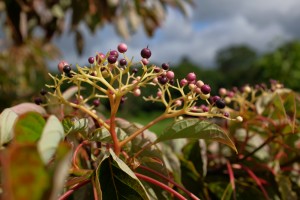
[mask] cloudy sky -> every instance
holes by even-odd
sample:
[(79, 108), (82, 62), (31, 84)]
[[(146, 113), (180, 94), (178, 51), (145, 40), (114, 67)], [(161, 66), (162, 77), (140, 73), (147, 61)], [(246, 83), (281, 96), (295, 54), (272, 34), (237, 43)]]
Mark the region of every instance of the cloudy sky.
[(54, 40), (63, 52), (63, 58), (81, 65), (88, 63), (86, 58), (93, 55), (97, 52), (106, 52), (117, 47), (118, 43), (123, 42), (127, 43), (129, 48), (127, 55), (140, 59), (139, 54), (140, 50), (148, 45), (152, 52), (151, 62), (159, 63), (163, 62), (176, 63), (184, 56), (188, 56), (195, 63), (209, 67), (214, 66), (214, 58), (217, 51), (229, 45), (240, 44), (246, 44), (253, 48), (259, 52), (264, 52), (272, 50), (277, 45), (285, 41), (296, 38), (300, 39), (300, 0), (254, 0), (250, 1), (242, 0), (195, 0), (196, 6), (192, 8), (188, 8), (190, 14), (188, 18), (184, 18), (179, 12), (171, 8), (167, 10), (167, 16), (161, 28), (156, 31), (153, 38), (148, 38), (141, 27), (128, 41), (121, 38), (115, 33), (113, 26), (109, 25), (97, 31), (95, 35), (91, 35), (86, 31), (84, 35), (85, 41), (84, 55), (80, 58), (76, 53), (73, 36), (67, 33), (59, 39)]

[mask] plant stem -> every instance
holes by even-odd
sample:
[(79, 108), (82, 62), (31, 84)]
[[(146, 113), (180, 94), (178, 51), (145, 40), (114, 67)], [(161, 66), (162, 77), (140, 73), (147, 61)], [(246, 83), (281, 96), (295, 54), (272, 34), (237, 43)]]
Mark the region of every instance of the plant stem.
[(59, 200), (63, 200), (67, 199), (67, 197), (71, 195), (75, 190), (81, 187), (90, 182), (90, 180), (85, 180), (87, 181), (82, 181), (82, 182), (76, 185), (70, 189), (61, 196), (57, 199)]
[(137, 173), (134, 174), (140, 179), (153, 184), (158, 186), (172, 194), (177, 198), (180, 200), (187, 200), (186, 198), (176, 191), (170, 187), (154, 179), (144, 175)]
[(199, 198), (185, 188), (177, 183), (171, 179), (165, 176), (150, 168), (140, 165), (139, 168), (146, 170), (156, 175), (165, 180), (166, 180), (174, 185), (183, 191), (188, 195), (194, 200), (200, 200)]
[(123, 146), (127, 143), (136, 137), (141, 133), (158, 122), (162, 120), (167, 118), (165, 113), (161, 115), (143, 127), (135, 132), (131, 135), (119, 143), (121, 148)]

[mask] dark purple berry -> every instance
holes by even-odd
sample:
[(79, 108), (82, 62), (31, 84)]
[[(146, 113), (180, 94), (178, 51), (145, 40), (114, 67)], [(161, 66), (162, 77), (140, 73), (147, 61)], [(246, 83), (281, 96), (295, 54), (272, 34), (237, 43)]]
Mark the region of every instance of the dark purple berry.
[(219, 99), (221, 98), (218, 96), (213, 96), (212, 99), (213, 104), (214, 103)]
[(222, 114), (226, 117), (229, 117), (231, 115), (227, 112), (225, 112)]
[(225, 100), (219, 99), (215, 102), (215, 105), (220, 109), (221, 109), (225, 108), (225, 104), (226, 105), (224, 101)]
[(127, 45), (124, 43), (120, 43), (117, 48), (119, 49), (117, 50), (121, 53), (125, 53), (127, 50)]
[(118, 51), (114, 50), (111, 50), (110, 53), (110, 55), (115, 56), (117, 59), (118, 57), (119, 56)]
[(70, 73), (71, 69), (72, 68), (68, 65), (66, 65), (63, 67), (63, 71), (66, 73)]
[(94, 57), (89, 57), (88, 60), (89, 63), (92, 64), (94, 63)]
[(41, 95), (43, 96), (47, 94), (47, 92), (43, 87), (40, 92)]
[(100, 100), (99, 99), (95, 99), (93, 102), (93, 104), (96, 108), (97, 107), (100, 105)]
[(43, 102), (42, 98), (40, 97), (35, 97), (34, 99), (34, 103), (38, 105), (42, 104)]
[(162, 67), (164, 70), (168, 70), (169, 68), (169, 64), (165, 63), (164, 64), (163, 62)]
[(117, 60), (117, 57), (113, 55), (109, 55), (107, 59), (107, 60), (110, 64), (114, 64)]
[(132, 74), (133, 72), (134, 74), (138, 72), (138, 68), (133, 68), (132, 70)]
[(162, 70), (158, 67), (155, 67), (154, 70), (155, 73), (158, 73)]
[(74, 75), (70, 72), (65, 74), (67, 75), (66, 76), (70, 78), (74, 77), (72, 76)]
[(141, 51), (141, 55), (142, 57), (147, 59), (151, 57), (151, 51), (152, 50), (148, 49), (148, 46), (147, 48), (143, 48)]
[(119, 63), (122, 67), (123, 66), (127, 65), (127, 63), (126, 58), (125, 60), (124, 58), (120, 60)]
[(163, 85), (167, 83), (168, 82), (168, 78), (166, 76), (162, 76), (158, 78), (159, 83)]
[(205, 94), (209, 94), (211, 91), (211, 89), (209, 85), (205, 84), (201, 87), (201, 88), (202, 93)]
[(196, 80), (196, 74), (193, 72), (189, 73), (186, 77), (186, 79), (188, 82), (192, 82)]

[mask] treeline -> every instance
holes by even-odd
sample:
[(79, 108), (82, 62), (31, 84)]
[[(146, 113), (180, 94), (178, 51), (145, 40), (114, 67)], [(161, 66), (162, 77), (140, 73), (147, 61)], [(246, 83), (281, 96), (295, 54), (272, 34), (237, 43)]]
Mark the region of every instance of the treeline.
[[(290, 41), (278, 47), (278, 48), (271, 52), (263, 54), (259, 54), (253, 49), (247, 45), (232, 46), (219, 50), (215, 58), (216, 66), (212, 68), (208, 68), (204, 66), (200, 66), (192, 62), (186, 58), (184, 58), (176, 65), (170, 65), (170, 69), (174, 71), (176, 79), (183, 79), (189, 72), (193, 72), (197, 74), (198, 79), (200, 79), (211, 86), (212, 90), (212, 95), (216, 95), (219, 88), (224, 87), (228, 89), (235, 87), (241, 87), (247, 84), (253, 85), (263, 83), (268, 85), (270, 80), (277, 80), (289, 88), (300, 91), (300, 41)], [(151, 111), (162, 108), (162, 106), (155, 103), (154, 104), (150, 102), (145, 103), (141, 98), (137, 98), (132, 96), (128, 96), (123, 109), (124, 112), (133, 114), (140, 111)], [(156, 93), (147, 87), (147, 90), (142, 90), (142, 95), (147, 96)]]

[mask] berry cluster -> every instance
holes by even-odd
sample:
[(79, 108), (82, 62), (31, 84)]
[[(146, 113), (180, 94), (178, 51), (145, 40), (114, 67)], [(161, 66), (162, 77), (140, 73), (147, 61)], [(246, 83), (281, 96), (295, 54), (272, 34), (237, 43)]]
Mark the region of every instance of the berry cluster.
[[(49, 88), (53, 88), (55, 91), (49, 94), (59, 99), (59, 102), (66, 104), (76, 109), (80, 109), (100, 122), (98, 123), (109, 129), (109, 125), (97, 117), (93, 109), (99, 106), (101, 99), (108, 98), (112, 111), (112, 115), (116, 115), (120, 104), (126, 100), (126, 95), (131, 94), (137, 97), (142, 95), (142, 88), (153, 87), (157, 87), (157, 94), (143, 98), (147, 101), (152, 101), (159, 102), (165, 105), (166, 111), (165, 110), (166, 117), (178, 117), (184, 115), (203, 117), (221, 117), (229, 119), (228, 111), (226, 113), (226, 101), (222, 95), (210, 97), (211, 87), (198, 79), (195, 73), (188, 73), (184, 79), (180, 80), (175, 79), (175, 74), (168, 63), (162, 63), (161, 67), (154, 65), (149, 66), (149, 60), (152, 54), (148, 47), (142, 49), (140, 53), (142, 59), (137, 63), (133, 63), (133, 59), (129, 59), (125, 54), (128, 48), (126, 44), (122, 43), (117, 46), (117, 50), (110, 50), (106, 55), (100, 52), (95, 55), (88, 58), (87, 60), (90, 66), (81, 67), (76, 65), (76, 69), (72, 69), (70, 64), (65, 61), (61, 61), (58, 65), (58, 69), (62, 76), (54, 76), (50, 75), (54, 81), (54, 85), (48, 85)], [(61, 89), (62, 84), (67, 83), (72, 83), (78, 87), (76, 102), (64, 99)], [(91, 94), (84, 96), (81, 93), (83, 83), (92, 86)], [(87, 103), (90, 103), (91, 107), (86, 107)], [(35, 103), (42, 104), (40, 100)]]

